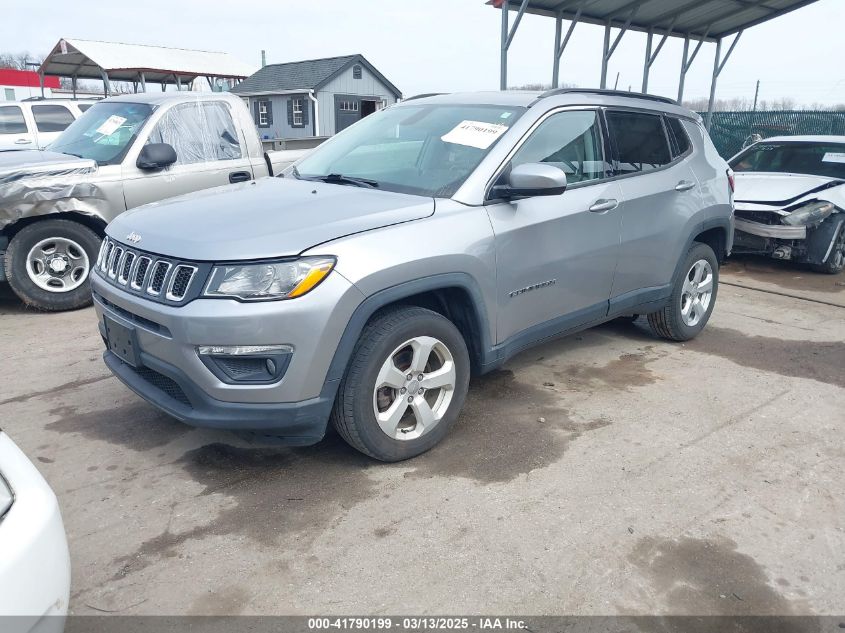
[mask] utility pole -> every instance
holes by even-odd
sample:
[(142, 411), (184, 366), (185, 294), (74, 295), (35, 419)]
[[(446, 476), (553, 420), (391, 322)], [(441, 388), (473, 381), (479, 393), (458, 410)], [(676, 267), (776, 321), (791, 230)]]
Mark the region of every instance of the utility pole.
[(760, 80), (758, 79), (756, 83), (755, 95), (754, 97), (753, 112), (756, 113), (760, 84)]
[(620, 72), (617, 72), (617, 76), (614, 85), (614, 90), (616, 90), (617, 89), (620, 76)]
[(752, 112), (750, 119), (748, 137), (749, 135), (749, 139), (753, 133), (753, 128), (756, 117), (756, 112), (757, 108), (759, 91), (760, 87), (760, 80), (758, 79), (756, 83), (755, 93)]

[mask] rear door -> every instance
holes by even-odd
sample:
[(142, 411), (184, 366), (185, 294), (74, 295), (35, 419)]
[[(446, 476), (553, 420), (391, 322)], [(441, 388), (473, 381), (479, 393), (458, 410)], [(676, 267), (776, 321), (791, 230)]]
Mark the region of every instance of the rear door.
[[(123, 166), (124, 186), (127, 208), (131, 208), (144, 204), (183, 194), (236, 182), (244, 182), (253, 179), (253, 169), (241, 131), (235, 126), (228, 103), (221, 101), (198, 101), (176, 105), (166, 112), (156, 123), (146, 139), (139, 139), (138, 147), (128, 154)], [(176, 150), (177, 162), (169, 167), (159, 171), (147, 171), (137, 168), (136, 162), (140, 147), (145, 143), (167, 143)]]
[(622, 194), (621, 214), (622, 228), (619, 264), (613, 285), (611, 308), (658, 299), (667, 292), (677, 263), (678, 241), (686, 240), (689, 234), (689, 220), (700, 207), (700, 194), (697, 180), (685, 159), (692, 151), (687, 138), (683, 153), (670, 140), (670, 131), (661, 113), (632, 110), (610, 109), (605, 112), (614, 154), (613, 166)]
[(18, 105), (0, 105), (0, 150), (9, 149), (36, 149), (36, 139), (35, 135), (28, 125), (22, 108)]
[(620, 234), (619, 185), (608, 178), (600, 116), (595, 109), (568, 109), (551, 113), (537, 125), (506, 165), (499, 182), (504, 182), (510, 169), (520, 164), (541, 162), (555, 165), (567, 173), (567, 190), (561, 195), (536, 197), (488, 204), (487, 208), (496, 238), (499, 315), (497, 329), (497, 343), (519, 345), (525, 339), (535, 339), (601, 318), (605, 315), (618, 255)]
[(67, 106), (59, 104), (32, 104), (31, 109), (37, 132), (37, 143), (39, 148), (43, 149), (52, 142), (74, 121), (76, 117)]

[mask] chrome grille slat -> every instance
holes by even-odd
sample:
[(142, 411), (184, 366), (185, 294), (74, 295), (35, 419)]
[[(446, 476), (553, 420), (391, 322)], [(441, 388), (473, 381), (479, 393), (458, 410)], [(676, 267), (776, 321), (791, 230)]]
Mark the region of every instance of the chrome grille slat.
[(137, 261), (135, 270), (132, 277), (130, 287), (135, 290), (141, 290), (144, 286), (152, 261), (150, 257), (144, 256), (140, 256)]
[(166, 279), (171, 267), (171, 263), (165, 260), (158, 259), (153, 266), (146, 292), (151, 295), (155, 296), (160, 295), (165, 284)]
[(114, 250), (114, 243), (109, 240), (107, 247), (107, 251), (104, 256), (103, 261), (101, 267), (101, 271), (105, 272), (108, 270)]
[(117, 279), (118, 283), (122, 285), (126, 285), (130, 277), (130, 271), (132, 270), (133, 264), (136, 258), (136, 254), (130, 251), (126, 251), (119, 269), (119, 273)]
[(174, 301), (179, 301), (184, 297), (197, 270), (195, 266), (180, 264), (175, 267), (170, 279), (165, 297), (169, 300)]
[(124, 253), (124, 249), (118, 246), (113, 249), (111, 257), (109, 264), (108, 273), (109, 278), (115, 279), (117, 271), (119, 267)]

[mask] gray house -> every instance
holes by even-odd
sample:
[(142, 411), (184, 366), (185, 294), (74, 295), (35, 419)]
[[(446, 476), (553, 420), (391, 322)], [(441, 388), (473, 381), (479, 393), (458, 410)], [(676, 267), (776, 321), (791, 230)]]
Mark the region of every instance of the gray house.
[(287, 63), (266, 65), (232, 89), (233, 93), (243, 97), (251, 111), (260, 135), (264, 139), (292, 139), (319, 136), (330, 136), (368, 115), (401, 99), (402, 93), (361, 55), (346, 56)]

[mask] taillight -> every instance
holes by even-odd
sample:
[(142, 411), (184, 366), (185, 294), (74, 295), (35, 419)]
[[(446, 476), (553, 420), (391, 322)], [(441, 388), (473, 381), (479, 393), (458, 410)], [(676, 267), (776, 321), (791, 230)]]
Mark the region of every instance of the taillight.
[(727, 176), (729, 184), (730, 192), (733, 194), (735, 191), (735, 181), (734, 172), (730, 169), (728, 169), (726, 173), (727, 173)]

